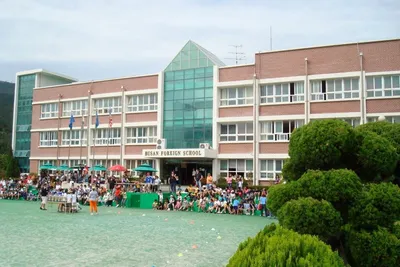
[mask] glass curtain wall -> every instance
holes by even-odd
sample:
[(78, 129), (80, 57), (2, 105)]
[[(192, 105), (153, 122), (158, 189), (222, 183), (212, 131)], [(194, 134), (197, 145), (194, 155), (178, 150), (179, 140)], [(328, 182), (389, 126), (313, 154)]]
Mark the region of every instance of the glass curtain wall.
[(29, 164), (31, 137), (30, 133), (32, 120), (32, 104), (33, 88), (35, 87), (35, 83), (36, 73), (31, 75), (18, 76), (18, 97), (17, 102), (16, 135), (15, 141), (16, 139), (14, 155), (17, 158), (21, 172), (25, 172), (28, 173), (30, 168)]
[(164, 74), (164, 123), (163, 136), (167, 141), (167, 148), (171, 149), (188, 148), (199, 148), (199, 143), (208, 143), (212, 144), (212, 122), (213, 100), (213, 63), (196, 43), (188, 42), (185, 46), (167, 68)]

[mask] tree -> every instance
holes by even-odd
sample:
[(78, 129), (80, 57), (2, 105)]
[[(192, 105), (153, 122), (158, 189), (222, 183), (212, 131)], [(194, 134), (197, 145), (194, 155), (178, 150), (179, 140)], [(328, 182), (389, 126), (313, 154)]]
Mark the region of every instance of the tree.
[(400, 263), (399, 242), (400, 228), (396, 222), (400, 220), (400, 188), (391, 182), (399, 170), (400, 138), (400, 127), (381, 122), (363, 125), (354, 129), (345, 123), (337, 120), (324, 120), (311, 123), (302, 127), (294, 132), (290, 141), (289, 150), (290, 157), (283, 169), (283, 175), (288, 184), (272, 187), (269, 191), (267, 206), (275, 213), (283, 226), (294, 230), (302, 234), (308, 234), (317, 235), (341, 255), (344, 260), (354, 266), (395, 266)]
[(251, 267), (278, 266), (314, 266), (312, 267), (325, 266), (334, 267), (345, 266), (342, 260), (337, 253), (332, 251), (329, 246), (317, 239), (319, 238), (309, 235), (302, 235), (295, 232), (273, 224), (264, 228), (264, 230), (259, 232), (255, 238), (250, 238), (239, 245), (237, 252), (231, 258), (227, 266), (232, 267), (240, 266), (243, 267), (253, 266)]
[(324, 200), (320, 201), (309, 197), (307, 198), (301, 198), (289, 201), (283, 205), (283, 207), (279, 210), (278, 215), (279, 221), (282, 226), (295, 231), (301, 234), (313, 234), (319, 236), (321, 240), (326, 241), (330, 240), (330, 238), (338, 235), (342, 224), (342, 219), (339, 212), (335, 210), (331, 203)]
[(14, 178), (19, 177), (20, 173), (18, 161), (15, 159), (12, 153), (11, 148), (7, 156), (7, 163), (5, 172), (6, 176), (6, 177), (10, 177)]
[(356, 139), (355, 132), (349, 124), (340, 120), (319, 120), (310, 123), (296, 130), (292, 134), (289, 145), (289, 157), (290, 155), (289, 165), (284, 167), (283, 172), (285, 180), (298, 180), (306, 170), (311, 169), (327, 170), (334, 169), (346, 168), (347, 163), (353, 156), (356, 143)]

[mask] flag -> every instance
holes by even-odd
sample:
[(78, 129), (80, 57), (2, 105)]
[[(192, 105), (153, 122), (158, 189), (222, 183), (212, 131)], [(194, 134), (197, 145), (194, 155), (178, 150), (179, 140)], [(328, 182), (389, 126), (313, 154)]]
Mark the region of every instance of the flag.
[(73, 124), (75, 121), (73, 114), (71, 113), (70, 121), (69, 122), (69, 126), (70, 130), (72, 130)]
[(96, 109), (96, 115), (95, 128), (98, 128), (99, 124), (99, 121), (98, 112)]
[(109, 126), (111, 129), (113, 122), (112, 121), (111, 110), (110, 108), (109, 113)]

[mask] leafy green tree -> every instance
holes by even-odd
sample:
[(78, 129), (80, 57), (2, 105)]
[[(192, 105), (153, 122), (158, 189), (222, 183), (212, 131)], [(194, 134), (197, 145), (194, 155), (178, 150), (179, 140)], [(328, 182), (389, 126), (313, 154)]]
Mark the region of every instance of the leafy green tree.
[(289, 167), (284, 166), (283, 173), (285, 180), (296, 180), (300, 178), (304, 172), (310, 169), (328, 170), (335, 169), (346, 168), (347, 163), (352, 159), (356, 144), (356, 137), (353, 128), (346, 122), (339, 120), (317, 120), (302, 127), (293, 132), (291, 138), (289, 146), (289, 152), (290, 160)]
[(385, 267), (392, 266), (400, 266), (400, 239), (386, 229), (382, 228), (379, 228), (371, 232), (364, 230), (358, 231), (352, 231), (348, 236), (347, 249), (351, 252), (350, 254), (353, 258), (352, 262), (353, 262), (352, 266), (357, 266), (361, 267), (366, 266)]
[(279, 222), (282, 226), (295, 231), (301, 234), (311, 234), (319, 236), (321, 240), (326, 241), (333, 237), (338, 236), (342, 223), (342, 219), (339, 212), (334, 208), (330, 202), (323, 200), (320, 201), (310, 197), (306, 198), (301, 198), (289, 201), (279, 210), (278, 215)]
[(7, 163), (5, 171), (6, 177), (10, 177), (14, 178), (19, 177), (20, 173), (18, 161), (14, 157), (10, 148), (8, 155), (7, 156)]
[(350, 207), (350, 220), (353, 228), (356, 229), (374, 230), (380, 227), (385, 227), (390, 229), (394, 228), (396, 221), (400, 219), (400, 188), (396, 185), (389, 183), (382, 183), (378, 184), (371, 184), (367, 185), (355, 203)]
[[(283, 176), (287, 184), (272, 187), (269, 191), (267, 207), (275, 213), (283, 226), (302, 233), (317, 235), (341, 255), (344, 260), (354, 266), (397, 266), (399, 262), (398, 244), (400, 232), (398, 224), (400, 217), (400, 190), (398, 186), (390, 182), (392, 177), (397, 175), (399, 169), (400, 135), (400, 127), (381, 122), (363, 125), (354, 129), (345, 123), (337, 120), (324, 120), (311, 123), (302, 127), (294, 132), (290, 141), (289, 150), (290, 159), (283, 168)], [(366, 245), (362, 243), (358, 240), (364, 240)], [(333, 221), (338, 225), (335, 229)]]
[(309, 235), (302, 235), (295, 232), (273, 224), (264, 228), (264, 230), (259, 232), (255, 238), (250, 238), (239, 245), (237, 252), (231, 258), (227, 266), (230, 267), (241, 267), (292, 266), (311, 266), (315, 267), (324, 266), (334, 267), (345, 266), (342, 260), (337, 253), (332, 251), (330, 247), (322, 242), (316, 237)]

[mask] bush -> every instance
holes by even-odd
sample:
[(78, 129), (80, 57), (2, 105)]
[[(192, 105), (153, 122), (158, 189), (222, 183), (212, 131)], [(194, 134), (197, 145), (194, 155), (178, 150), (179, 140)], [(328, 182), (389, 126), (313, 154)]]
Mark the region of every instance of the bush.
[(293, 132), (289, 144), (289, 153), (290, 159), (289, 167), (284, 167), (283, 177), (289, 176), (289, 180), (298, 180), (307, 169), (314, 169), (327, 170), (345, 168), (347, 163), (351, 161), (354, 149), (356, 144), (355, 139), (355, 133), (352, 127), (346, 122), (339, 120), (318, 120), (308, 124)]
[(236, 252), (231, 258), (227, 266), (230, 267), (249, 267), (280, 266), (311, 266), (315, 267), (322, 266), (345, 266), (342, 260), (337, 253), (332, 251), (329, 246), (317, 239), (319, 238), (308, 235), (301, 235), (296, 232), (274, 225), (264, 227), (266, 228), (263, 231), (259, 232), (255, 238), (250, 238), (241, 244)]
[(277, 213), (279, 221), (282, 226), (295, 231), (301, 234), (310, 234), (317, 235), (324, 241), (328, 241), (330, 238), (338, 235), (342, 222), (340, 215), (334, 208), (331, 203), (324, 200), (320, 201), (310, 197), (308, 198), (301, 198), (287, 202)]
[(386, 227), (390, 229), (394, 227), (394, 223), (400, 218), (400, 188), (396, 185), (389, 183), (381, 183), (379, 184), (371, 184), (365, 187), (362, 193), (351, 208), (349, 212), (350, 222), (355, 229), (373, 230), (378, 228), (378, 226)]
[(376, 182), (384, 180), (392, 176), (396, 168), (399, 156), (398, 156), (396, 148), (389, 140), (373, 132), (365, 131), (359, 131), (357, 134), (358, 149), (356, 154), (357, 160), (357, 172), (363, 180)]
[(283, 184), (279, 184), (271, 187), (268, 191), (267, 206), (270, 211), (274, 214), (277, 214), (280, 208), (287, 202), (293, 199), (298, 199), (296, 198), (300, 197), (301, 192), (300, 188), (296, 182), (289, 182), (291, 183)]
[(380, 266), (384, 267), (399, 266), (400, 262), (400, 240), (393, 234), (389, 233), (386, 229), (380, 228), (372, 232), (363, 231), (358, 232), (350, 232), (348, 236), (348, 241), (347, 245), (351, 255), (352, 266), (369, 267), (369, 266), (380, 267)]

